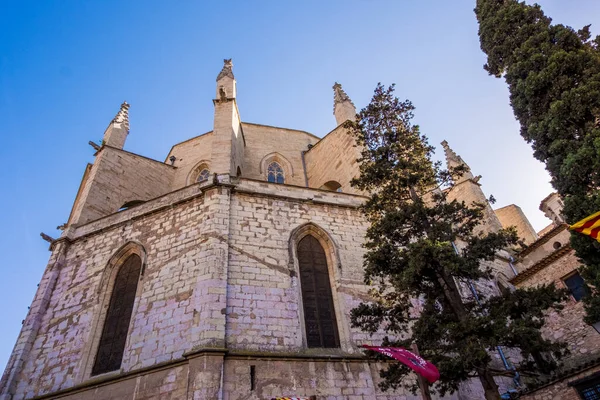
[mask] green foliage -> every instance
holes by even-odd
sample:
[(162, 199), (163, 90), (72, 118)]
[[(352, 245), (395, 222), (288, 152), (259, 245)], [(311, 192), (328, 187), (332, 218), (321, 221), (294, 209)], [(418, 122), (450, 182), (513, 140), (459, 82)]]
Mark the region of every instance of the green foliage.
[[(592, 40), (589, 25), (576, 32), (570, 27), (551, 24), (551, 19), (545, 16), (539, 5), (530, 5), (514, 0), (478, 0), (475, 11), (479, 24), (479, 35), (482, 50), (487, 54), (487, 63), (484, 67), (489, 73), (497, 77), (504, 77), (509, 87), (511, 104), (515, 115), (521, 126), (521, 135), (532, 145), (535, 157), (545, 163), (552, 179), (552, 184), (565, 201), (564, 216), (570, 224), (600, 210), (600, 35)], [(585, 279), (592, 287), (600, 287), (600, 245), (589, 238), (574, 234), (570, 242), (586, 266), (582, 271)], [(585, 299), (588, 323), (600, 321), (600, 299), (597, 291)]]
[[(470, 282), (492, 278), (492, 270), (489, 266), (498, 251), (514, 245), (517, 241), (515, 229), (506, 229), (485, 234), (474, 234), (474, 230), (482, 224), (486, 204), (468, 204), (447, 198), (447, 191), (453, 188), (453, 179), (465, 172), (463, 166), (447, 171), (431, 160), (433, 149), (417, 126), (411, 124), (414, 106), (408, 101), (401, 102), (394, 95), (394, 88), (378, 85), (370, 104), (358, 114), (356, 121), (347, 121), (346, 126), (362, 148), (360, 163), (360, 176), (352, 181), (352, 185), (372, 194), (361, 208), (370, 224), (366, 235), (365, 282), (373, 287), (374, 302), (361, 304), (351, 312), (352, 325), (371, 333), (383, 329), (388, 335), (382, 344), (408, 347), (416, 341), (423, 356), (434, 363), (440, 370), (441, 378), (436, 387), (442, 393), (455, 391), (461, 382), (471, 377), (479, 377), (482, 382), (496, 374), (506, 375), (506, 370), (494, 369), (490, 352), (495, 352), (497, 346), (520, 348), (526, 359), (515, 367), (522, 373), (537, 371), (537, 367), (528, 357), (554, 350), (559, 357), (565, 346), (543, 340), (539, 330), (544, 323), (543, 311), (551, 307), (558, 307), (565, 294), (549, 285), (534, 289), (521, 289), (501, 295), (480, 295), (479, 300), (461, 295), (461, 290), (468, 292)], [(405, 385), (409, 369), (395, 362), (382, 372), (384, 389)], [(488, 398), (498, 398), (497, 386), (486, 387)], [(423, 309), (417, 313), (413, 304), (418, 298)], [(460, 255), (454, 250), (453, 243), (460, 243)]]

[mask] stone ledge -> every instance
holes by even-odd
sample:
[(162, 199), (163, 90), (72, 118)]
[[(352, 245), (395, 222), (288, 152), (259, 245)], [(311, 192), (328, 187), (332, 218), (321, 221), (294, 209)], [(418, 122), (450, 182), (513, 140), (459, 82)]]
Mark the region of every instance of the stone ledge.
[[(229, 188), (238, 193), (316, 204), (353, 208), (358, 208), (367, 197), (348, 193), (333, 192), (326, 190), (290, 185), (284, 185), (246, 178), (242, 178), (233, 183), (221, 182), (207, 182), (200, 184), (196, 183), (147, 201), (130, 209), (114, 213), (79, 226), (69, 227), (54, 244), (65, 241), (73, 242), (80, 239), (135, 220), (140, 219), (161, 211), (193, 200), (198, 197), (203, 196), (206, 191), (216, 187), (224, 187)], [(278, 190), (282, 193), (274, 193)]]

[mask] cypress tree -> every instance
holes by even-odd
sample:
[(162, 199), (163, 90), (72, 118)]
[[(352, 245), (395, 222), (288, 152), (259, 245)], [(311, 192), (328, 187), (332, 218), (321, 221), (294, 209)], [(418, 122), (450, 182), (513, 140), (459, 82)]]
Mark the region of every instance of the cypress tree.
[[(500, 399), (494, 375), (512, 376), (513, 372), (497, 367), (490, 354), (500, 346), (519, 350), (524, 358), (514, 367), (521, 375), (540, 370), (534, 359), (551, 369), (554, 361), (545, 361), (543, 354), (552, 351), (558, 358), (563, 354), (564, 344), (548, 342), (540, 336), (540, 329), (544, 323), (544, 311), (551, 307), (559, 308), (565, 294), (551, 285), (532, 289), (519, 289), (502, 293), (479, 293), (478, 297), (461, 295), (474, 282), (493, 278), (490, 263), (499, 251), (515, 245), (517, 237), (514, 229), (503, 229), (497, 232), (475, 233), (483, 221), (484, 204), (468, 204), (447, 198), (447, 191), (453, 188), (453, 179), (465, 172), (463, 167), (445, 170), (431, 158), (434, 149), (411, 121), (414, 107), (409, 101), (400, 102), (394, 95), (394, 86), (386, 88), (379, 84), (370, 104), (358, 113), (356, 121), (347, 121), (346, 126), (362, 148), (359, 164), (360, 176), (352, 181), (353, 186), (371, 194), (361, 209), (370, 224), (366, 235), (365, 282), (372, 287), (373, 301), (361, 304), (351, 312), (352, 325), (368, 332), (384, 330), (387, 334), (382, 345), (408, 347), (417, 342), (422, 356), (435, 364), (442, 375), (435, 388), (442, 394), (457, 390), (461, 382), (474, 377), (480, 380), (485, 390), (486, 399)], [(410, 370), (399, 363), (393, 363), (382, 372), (382, 389), (407, 385), (416, 391), (416, 386), (407, 382), (406, 377)], [(417, 312), (414, 306), (415, 298), (422, 305)]]
[[(504, 77), (509, 87), (511, 104), (515, 115), (521, 126), (521, 135), (532, 147), (536, 158), (545, 163), (554, 187), (563, 198), (565, 205), (563, 214), (567, 222), (571, 224), (600, 210), (600, 35), (592, 40), (589, 24), (578, 31), (560, 24), (553, 24), (550, 18), (545, 15), (539, 5), (529, 5), (516, 0), (477, 0), (475, 11), (479, 24), (479, 33), (481, 48), (487, 56), (486, 71), (497, 78)], [(585, 265), (582, 269), (582, 275), (591, 287), (600, 288), (600, 245), (588, 237), (573, 233), (571, 240), (571, 245)], [(586, 311), (586, 322), (593, 323), (600, 321), (600, 297), (597, 290), (589, 290), (589, 294), (584, 300)]]

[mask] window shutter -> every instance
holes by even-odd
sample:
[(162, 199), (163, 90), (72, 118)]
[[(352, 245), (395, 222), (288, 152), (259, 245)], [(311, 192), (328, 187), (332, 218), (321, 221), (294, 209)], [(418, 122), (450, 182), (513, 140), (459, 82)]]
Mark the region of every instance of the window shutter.
[(310, 235), (303, 238), (298, 245), (298, 257), (306, 333), (308, 347), (315, 347), (332, 348), (339, 347), (339, 339), (326, 257), (324, 250), (316, 238)]
[(587, 293), (584, 280), (577, 271), (575, 274), (565, 279), (564, 278), (564, 282), (570, 291), (575, 300), (578, 301), (586, 295)]
[(92, 375), (96, 375), (116, 370), (118, 370), (121, 366), (127, 335), (129, 328), (138, 281), (141, 269), (141, 259), (136, 255), (131, 255), (122, 265), (117, 274), (112, 292), (94, 365), (92, 369)]

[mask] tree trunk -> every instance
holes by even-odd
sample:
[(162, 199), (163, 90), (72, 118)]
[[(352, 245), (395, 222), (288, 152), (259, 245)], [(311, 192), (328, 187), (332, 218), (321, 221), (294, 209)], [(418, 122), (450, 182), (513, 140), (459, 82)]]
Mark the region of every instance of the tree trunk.
[[(463, 302), (458, 285), (457, 284), (453, 277), (446, 274), (442, 267), (437, 273), (438, 284), (439, 283), (450, 306), (460, 321), (464, 321), (468, 317), (468, 313)], [(484, 389), (485, 400), (501, 400), (498, 388), (490, 371), (484, 369), (478, 375)], [(410, 187), (409, 189), (412, 201), (420, 201), (419, 197), (414, 188)], [(427, 222), (425, 225), (428, 226)]]
[(442, 289), (449, 304), (460, 321), (464, 320), (468, 317), (467, 312), (461, 297), (460, 292), (456, 283), (452, 277), (445, 274), (443, 270), (438, 272), (438, 281)]
[[(444, 290), (445, 296), (456, 315), (462, 321), (468, 316), (457, 285), (453, 278), (444, 274), (442, 271), (438, 275), (438, 280)], [(479, 373), (479, 378), (484, 390), (485, 400), (501, 400), (497, 384), (495, 383), (494, 378), (490, 371), (485, 369)]]
[(479, 374), (479, 378), (484, 390), (485, 399), (488, 400), (501, 400), (501, 399), (497, 384), (495, 382), (492, 374), (488, 370), (484, 370)]

